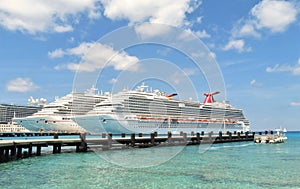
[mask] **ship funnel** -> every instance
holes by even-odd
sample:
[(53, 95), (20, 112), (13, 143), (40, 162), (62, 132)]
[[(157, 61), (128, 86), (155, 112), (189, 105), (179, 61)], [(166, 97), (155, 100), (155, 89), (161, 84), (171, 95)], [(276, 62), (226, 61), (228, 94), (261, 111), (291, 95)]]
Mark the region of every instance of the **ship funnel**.
[(215, 102), (214, 97), (213, 99), (213, 95), (219, 94), (221, 92), (215, 92), (211, 93), (204, 93), (204, 94), (206, 97), (203, 103), (206, 104), (206, 103), (210, 103)]

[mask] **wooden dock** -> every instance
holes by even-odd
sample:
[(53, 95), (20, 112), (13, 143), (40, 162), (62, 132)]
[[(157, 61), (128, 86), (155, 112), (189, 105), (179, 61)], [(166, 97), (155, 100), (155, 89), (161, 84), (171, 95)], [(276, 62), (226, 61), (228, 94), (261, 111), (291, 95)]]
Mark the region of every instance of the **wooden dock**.
[(69, 146), (67, 147), (73, 146), (76, 152), (85, 152), (89, 150), (97, 149), (106, 150), (111, 149), (142, 148), (155, 146), (190, 145), (196, 145), (218, 143), (236, 142), (253, 141), (255, 133), (250, 134), (248, 133), (232, 133), (228, 132), (224, 135), (221, 131), (216, 136), (212, 133), (203, 134), (205, 132), (197, 133), (192, 132), (189, 134), (181, 132), (180, 135), (173, 136), (169, 131), (168, 135), (160, 136), (156, 133), (152, 133), (144, 136), (142, 133), (137, 134), (133, 133), (127, 136), (124, 134), (114, 135), (110, 133), (104, 133), (98, 138), (86, 137), (86, 134), (80, 134), (80, 137), (76, 139), (60, 139), (57, 133), (55, 134), (53, 139), (38, 139), (16, 140), (0, 140), (0, 163), (35, 156), (41, 156), (43, 147), (52, 147), (52, 153), (61, 153), (63, 147)]

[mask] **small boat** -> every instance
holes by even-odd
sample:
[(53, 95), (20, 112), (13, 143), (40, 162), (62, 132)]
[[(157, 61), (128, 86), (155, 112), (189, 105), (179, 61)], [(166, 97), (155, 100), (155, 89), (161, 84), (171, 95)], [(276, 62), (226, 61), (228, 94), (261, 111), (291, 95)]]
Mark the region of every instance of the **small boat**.
[(255, 135), (254, 142), (257, 143), (268, 143), (272, 144), (279, 143), (283, 143), (286, 139), (287, 141), (287, 138), (285, 134), (284, 135), (283, 133), (285, 133), (286, 131), (286, 129), (284, 129), (282, 134), (281, 129), (275, 129), (276, 133), (276, 134), (257, 135)]

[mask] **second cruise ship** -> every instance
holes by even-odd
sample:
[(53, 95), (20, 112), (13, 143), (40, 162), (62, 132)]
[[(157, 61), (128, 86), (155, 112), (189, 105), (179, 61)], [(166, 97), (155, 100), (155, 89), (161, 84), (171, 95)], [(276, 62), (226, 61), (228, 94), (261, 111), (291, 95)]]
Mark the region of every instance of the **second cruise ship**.
[(84, 114), (93, 109), (94, 105), (108, 98), (107, 96), (99, 94), (95, 94), (96, 88), (92, 87), (92, 88), (83, 93), (76, 92), (72, 92), (60, 98), (56, 98), (55, 101), (48, 104), (43, 107), (43, 109), (37, 112), (30, 116), (18, 118), (14, 118), (13, 120), (27, 129), (31, 131), (64, 132), (87, 132), (82, 128), (78, 124), (71, 120), (71, 117), (75, 115), (80, 115)]
[(178, 94), (166, 95), (158, 90), (151, 92), (146, 91), (147, 86), (143, 84), (135, 90), (126, 90), (115, 94), (103, 101), (95, 105), (94, 109), (84, 115), (74, 116), (72, 119), (78, 124), (90, 133), (96, 133), (109, 132), (118, 134), (125, 133), (146, 133), (157, 132), (160, 134), (166, 134), (169, 130), (173, 133), (185, 132), (189, 133), (192, 132), (219, 132), (249, 131), (249, 121), (245, 118), (242, 110), (234, 107), (226, 102), (216, 102), (213, 97), (219, 92), (204, 94), (206, 97), (203, 103), (192, 101), (185, 101), (172, 98)]

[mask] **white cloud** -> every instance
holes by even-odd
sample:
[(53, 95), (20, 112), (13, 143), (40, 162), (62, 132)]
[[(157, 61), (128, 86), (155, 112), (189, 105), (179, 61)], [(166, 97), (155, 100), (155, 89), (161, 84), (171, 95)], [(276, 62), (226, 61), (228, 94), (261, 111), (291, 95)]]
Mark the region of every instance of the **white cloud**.
[(293, 66), (289, 65), (281, 65), (277, 64), (273, 67), (268, 67), (266, 68), (266, 72), (270, 72), (268, 73), (275, 72), (289, 72), (293, 74), (294, 75), (300, 75), (300, 57), (297, 64)]
[(101, 0), (104, 8), (104, 15), (109, 18), (113, 20), (119, 20), (124, 19), (128, 20), (131, 24), (136, 23), (146, 22), (155, 23), (165, 24), (175, 26), (180, 26), (184, 23), (186, 16), (185, 14), (194, 11), (194, 9), (200, 5), (200, 3), (194, 3), (194, 1), (188, 0), (166, 0), (162, 1), (142, 0), (144, 1), (136, 0), (113, 0), (109, 1), (105, 0)]
[(189, 68), (185, 68), (181, 70), (186, 74), (186, 75), (191, 76), (196, 74), (198, 70), (197, 69)]
[(272, 0), (263, 0), (252, 8), (250, 12), (249, 18), (240, 20), (233, 30), (233, 36), (241, 37), (244, 36), (249, 36), (260, 37), (260, 33), (264, 28), (274, 33), (283, 32), (287, 29), (289, 25), (295, 22), (298, 12), (296, 4), (294, 1)]
[(57, 49), (51, 52), (48, 52), (48, 56), (51, 58), (57, 58), (65, 56), (64, 55), (64, 51), (60, 48), (61, 49)]
[(196, 22), (198, 23), (202, 23), (202, 21), (203, 17), (201, 16), (199, 17), (197, 17)]
[(196, 31), (195, 34), (197, 37), (202, 38), (210, 38), (211, 36), (204, 30), (200, 31)]
[(216, 59), (216, 54), (214, 52), (210, 52), (209, 56), (214, 59)]
[(216, 54), (212, 52), (209, 52), (208, 54), (204, 52), (200, 52), (196, 53), (193, 53), (191, 54), (193, 58), (206, 58), (210, 60), (212, 57), (212, 59), (216, 59)]
[(137, 71), (139, 67), (138, 68), (138, 64), (139, 59), (137, 57), (128, 55), (125, 51), (119, 52), (115, 51), (112, 47), (108, 46), (95, 42), (89, 43), (82, 43), (76, 47), (64, 50), (58, 49), (53, 51), (47, 54), (53, 57), (58, 57), (62, 55), (73, 56), (80, 59), (80, 63), (71, 63), (63, 65), (58, 65), (53, 68), (57, 70), (62, 69), (67, 69), (75, 71), (79, 71), (92, 72), (109, 66), (113, 66), (115, 70), (122, 70)]
[(257, 24), (258, 25), (256, 25), (258, 29), (263, 28), (267, 28), (271, 30), (273, 32), (281, 32), (285, 30), (288, 26), (289, 25), (295, 21), (296, 21), (297, 11), (293, 2), (273, 0), (264, 0), (258, 4), (251, 10), (251, 14), (256, 18)]
[(261, 87), (264, 85), (262, 83), (258, 82), (254, 79), (252, 81), (251, 79), (250, 85), (254, 87)]
[[(193, 12), (197, 7), (199, 7), (202, 1), (200, 0), (165, 0), (161, 1), (145, 0), (113, 0), (109, 1), (105, 0), (101, 0), (104, 8), (104, 16), (113, 20), (128, 20), (130, 25), (147, 22), (151, 24), (164, 24), (177, 27), (184, 27), (192, 25), (186, 18), (186, 14)], [(152, 25), (147, 24), (142, 24), (135, 29), (140, 35), (144, 34), (148, 37), (155, 36), (167, 33), (166, 28), (157, 28), (153, 29)], [(201, 21), (201, 18), (196, 20)]]
[(47, 0), (21, 0), (23, 1), (15, 0), (0, 0), (0, 25), (5, 28), (13, 31), (17, 30), (28, 33), (33, 34), (40, 32), (68, 32), (73, 30), (72, 23), (79, 19), (80, 14), (87, 13), (89, 18), (92, 19), (99, 18), (100, 14), (98, 9), (97, 0), (82, 0), (78, 1), (60, 0), (55, 1)]
[(243, 37), (246, 36), (252, 36), (258, 38), (261, 36), (256, 30), (255, 25), (254, 27), (253, 22), (249, 21), (247, 23), (240, 28), (236, 29), (236, 27), (233, 32), (233, 36)]
[(109, 84), (110, 83), (112, 84), (117, 83), (118, 80), (116, 78), (111, 78), (113, 79), (109, 80)]
[(192, 31), (192, 30), (188, 28), (189, 29), (186, 29), (181, 32), (180, 33), (177, 37), (179, 40), (190, 41), (196, 40), (194, 39), (196, 38), (207, 38), (211, 37), (205, 30), (199, 31)]
[(237, 50), (238, 52), (251, 51), (251, 48), (249, 47), (245, 47), (245, 43), (244, 40), (241, 39), (237, 40), (233, 39), (231, 40), (227, 43), (223, 49), (224, 50), (226, 51), (231, 50)]
[(54, 31), (58, 32), (56, 33), (61, 33), (73, 31), (73, 30), (72, 26), (69, 25), (63, 26), (58, 25), (60, 26), (55, 26), (54, 29)]
[(168, 27), (164, 26), (166, 25), (155, 24), (147, 23), (143, 23), (143, 24), (135, 26), (135, 29), (136, 33), (140, 35), (140, 37), (144, 39), (148, 39), (157, 36), (161, 36), (166, 35), (170, 32), (172, 28)]
[(21, 92), (21, 93), (35, 90), (39, 88), (36, 84), (33, 83), (30, 78), (16, 78), (16, 79), (9, 81), (6, 86), (6, 90), (12, 92)]
[(300, 102), (292, 102), (291, 101), (290, 106), (300, 106)]
[(176, 84), (184, 83), (186, 82), (188, 77), (196, 74), (198, 70), (190, 68), (185, 68), (180, 71), (178, 71), (174, 72), (171, 76), (170, 74), (170, 79)]

